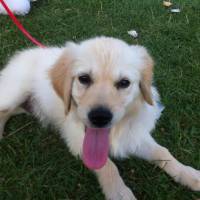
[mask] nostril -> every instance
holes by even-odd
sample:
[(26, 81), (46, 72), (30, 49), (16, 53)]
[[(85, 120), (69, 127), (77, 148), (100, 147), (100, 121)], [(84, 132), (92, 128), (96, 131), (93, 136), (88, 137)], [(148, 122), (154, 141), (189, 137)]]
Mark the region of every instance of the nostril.
[(113, 116), (111, 112), (108, 108), (101, 106), (99, 107), (97, 107), (93, 109), (89, 112), (88, 117), (90, 121), (94, 126), (99, 127), (103, 127), (107, 125), (111, 122)]

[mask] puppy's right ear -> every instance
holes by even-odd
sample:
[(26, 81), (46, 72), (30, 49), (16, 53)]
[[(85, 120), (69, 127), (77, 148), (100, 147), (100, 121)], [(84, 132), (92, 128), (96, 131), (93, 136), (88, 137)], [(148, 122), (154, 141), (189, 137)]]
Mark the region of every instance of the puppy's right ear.
[(50, 71), (50, 77), (53, 87), (57, 94), (63, 101), (65, 105), (65, 112), (66, 114), (69, 112), (71, 104), (71, 94), (73, 77), (72, 76), (72, 71), (71, 67), (73, 62), (73, 59), (71, 54), (67, 48), (58, 59)]
[(140, 86), (141, 92), (145, 101), (150, 105), (153, 105), (152, 93), (151, 89), (152, 83), (153, 71), (153, 67), (154, 63), (151, 57), (150, 57), (147, 53), (145, 57), (144, 55), (144, 60), (145, 64), (144, 68), (141, 73), (141, 77)]

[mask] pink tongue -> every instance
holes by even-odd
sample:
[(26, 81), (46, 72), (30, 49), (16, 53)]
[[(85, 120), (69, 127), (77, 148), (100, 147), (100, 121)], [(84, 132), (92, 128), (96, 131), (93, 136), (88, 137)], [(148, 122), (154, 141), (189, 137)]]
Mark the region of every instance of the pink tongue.
[(105, 128), (86, 128), (86, 131), (83, 144), (83, 161), (86, 166), (90, 169), (99, 169), (104, 166), (107, 160), (109, 149), (109, 130), (111, 129)]

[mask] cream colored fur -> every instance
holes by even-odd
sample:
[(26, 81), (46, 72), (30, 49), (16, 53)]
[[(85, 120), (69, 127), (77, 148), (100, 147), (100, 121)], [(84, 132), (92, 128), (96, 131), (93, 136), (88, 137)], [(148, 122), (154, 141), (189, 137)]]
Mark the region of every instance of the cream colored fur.
[[(170, 154), (168, 150), (155, 142), (151, 135), (151, 131), (153, 130), (162, 110), (159, 105), (159, 96), (155, 87), (151, 86), (153, 69), (153, 61), (144, 47), (138, 46), (131, 46), (120, 40), (106, 37), (99, 37), (84, 41), (79, 44), (71, 43), (67, 43), (63, 48), (49, 47), (44, 49), (38, 48), (30, 49), (17, 53), (9, 62), (5, 68), (1, 71), (0, 82), (0, 136), (2, 136), (5, 123), (8, 119), (24, 101), (31, 96), (33, 108), (33, 114), (37, 117), (44, 123), (52, 123), (59, 129), (62, 137), (65, 141), (73, 155), (79, 155), (81, 158), (85, 126), (91, 126), (87, 118), (87, 114), (92, 107), (99, 104), (105, 104), (111, 109), (114, 116), (111, 124), (110, 141), (110, 155), (122, 158), (135, 155), (154, 163), (164, 170), (176, 181), (196, 191), (200, 191), (200, 172), (179, 162)], [(133, 200), (135, 198), (131, 191), (124, 183), (114, 163), (109, 158), (106, 164), (103, 168), (95, 171), (103, 191), (107, 199), (114, 200)], [(87, 88), (80, 84), (78, 80), (78, 76), (83, 73), (88, 73), (92, 75), (94, 84)], [(117, 91), (113, 84), (122, 77), (125, 77), (130, 80), (131, 84), (127, 89)]]

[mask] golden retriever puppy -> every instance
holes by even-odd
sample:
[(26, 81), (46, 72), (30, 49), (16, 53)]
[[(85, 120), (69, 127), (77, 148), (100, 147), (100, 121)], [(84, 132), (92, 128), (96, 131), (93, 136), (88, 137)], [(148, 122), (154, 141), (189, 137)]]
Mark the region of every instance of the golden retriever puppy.
[(0, 135), (2, 136), (5, 124), (9, 117), (16, 112), (25, 102), (29, 104), (29, 108), (35, 116), (45, 123), (52, 123), (59, 129), (62, 137), (65, 141), (73, 155), (79, 155), (87, 167), (95, 172), (106, 198), (110, 200), (131, 200), (136, 199), (131, 191), (124, 183), (115, 165), (108, 156), (124, 158), (132, 155), (140, 157), (154, 163), (160, 167), (176, 181), (196, 191), (200, 191), (200, 172), (188, 166), (183, 165), (172, 156), (167, 149), (159, 145), (151, 136), (151, 132), (155, 125), (156, 121), (160, 116), (162, 109), (159, 103), (159, 96), (154, 86), (152, 86), (153, 65), (153, 61), (145, 48), (137, 45), (129, 45), (121, 40), (107, 37), (97, 37), (77, 44), (70, 42), (61, 48), (39, 48), (29, 49), (18, 53), (13, 57), (5, 68), (1, 71), (0, 82)]

